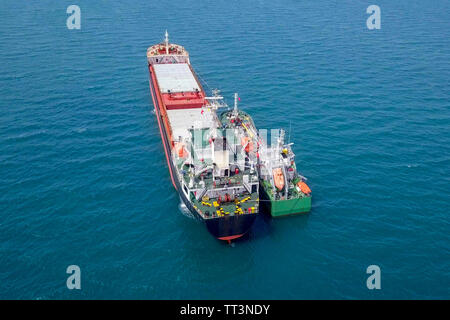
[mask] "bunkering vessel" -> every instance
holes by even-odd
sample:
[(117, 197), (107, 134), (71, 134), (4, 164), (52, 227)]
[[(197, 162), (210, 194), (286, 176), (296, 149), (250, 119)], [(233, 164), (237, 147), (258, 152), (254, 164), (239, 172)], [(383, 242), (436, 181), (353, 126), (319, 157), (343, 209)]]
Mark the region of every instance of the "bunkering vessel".
[(271, 143), (269, 148), (263, 140), (260, 144), (261, 151), (265, 156), (260, 158), (259, 166), (260, 188), (260, 197), (266, 210), (269, 210), (272, 217), (278, 217), (297, 214), (306, 213), (311, 210), (311, 191), (309, 187), (306, 183), (306, 178), (297, 171), (295, 160), (295, 155), (291, 147), (292, 143), (285, 144), (284, 140), (285, 132), (281, 128), (276, 135), (277, 139)]
[[(256, 160), (246, 152), (246, 146), (242, 145), (243, 138), (237, 130), (227, 130), (216, 112), (220, 108), (228, 108), (216, 90), (212, 96), (208, 97), (190, 63), (188, 52), (180, 45), (169, 43), (167, 30), (164, 42), (148, 47), (147, 58), (150, 77), (150, 90), (172, 183), (179, 194), (181, 201), (195, 217), (205, 222), (207, 229), (216, 238), (229, 241), (240, 237), (249, 231), (259, 210), (259, 179)], [(237, 110), (237, 101), (235, 101), (235, 110)]]

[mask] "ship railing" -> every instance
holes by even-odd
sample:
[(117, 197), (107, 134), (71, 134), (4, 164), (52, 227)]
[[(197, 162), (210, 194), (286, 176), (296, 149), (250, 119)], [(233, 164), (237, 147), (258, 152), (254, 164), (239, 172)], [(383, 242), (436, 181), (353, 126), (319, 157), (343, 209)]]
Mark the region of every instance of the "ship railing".
[(210, 198), (215, 198), (216, 196), (217, 195), (226, 192), (235, 191), (236, 194), (239, 194), (245, 191), (247, 191), (246, 188), (241, 185), (237, 185), (239, 186), (231, 186), (223, 187), (208, 189), (207, 192), (208, 196), (210, 196)]
[(169, 55), (163, 54), (161, 55), (148, 55), (147, 57), (148, 63), (152, 65), (155, 64), (177, 63), (189, 63), (189, 57), (185, 55)]

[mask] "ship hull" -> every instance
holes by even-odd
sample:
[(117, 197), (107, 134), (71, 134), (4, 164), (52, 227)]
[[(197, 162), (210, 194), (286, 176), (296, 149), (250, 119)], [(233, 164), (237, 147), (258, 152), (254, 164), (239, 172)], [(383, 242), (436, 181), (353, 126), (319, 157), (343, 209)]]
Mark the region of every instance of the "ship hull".
[(200, 215), (186, 196), (182, 191), (180, 183), (177, 177), (176, 168), (171, 160), (171, 148), (172, 148), (164, 121), (161, 114), (161, 108), (164, 108), (158, 96), (153, 79), (151, 67), (149, 65), (149, 74), (150, 72), (149, 85), (154, 106), (163, 145), (168, 166), (172, 183), (174, 187), (178, 192), (181, 200), (196, 219), (203, 221), (205, 223), (208, 230), (216, 239), (229, 241), (241, 237), (249, 231), (256, 217), (255, 214), (248, 215), (248, 214), (205, 219)]
[(244, 235), (250, 229), (254, 222), (256, 218), (256, 214), (245, 214), (243, 215), (238, 215), (221, 217), (219, 218), (205, 219), (205, 221), (208, 231), (219, 240), (232, 240), (240, 237)]
[(260, 184), (260, 188), (261, 206), (265, 212), (269, 212), (272, 217), (280, 217), (308, 213), (311, 209), (311, 196), (304, 197), (285, 200), (275, 200), (270, 197), (263, 184)]

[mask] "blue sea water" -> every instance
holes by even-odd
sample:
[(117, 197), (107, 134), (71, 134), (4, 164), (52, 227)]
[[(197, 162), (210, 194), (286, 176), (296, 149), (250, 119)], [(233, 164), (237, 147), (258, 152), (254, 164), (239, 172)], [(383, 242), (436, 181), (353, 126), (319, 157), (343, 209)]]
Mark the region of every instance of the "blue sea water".
[[(444, 0), (310, 1), (194, 1), (190, 0), (152, 1), (2, 1), (0, 10), (0, 299), (181, 299), (450, 299), (450, 2)], [(149, 92), (145, 54), (147, 47), (161, 41), (167, 28), (172, 41), (185, 46), (190, 53), (192, 66), (211, 88), (219, 88), (230, 104), (235, 90), (241, 95), (241, 107), (252, 114), (258, 128), (292, 127), (290, 136), (300, 169), (313, 191), (313, 209), (308, 215), (276, 220), (259, 217), (248, 237), (229, 246), (210, 237), (204, 225), (180, 213), (178, 196), (172, 187)], [(81, 30), (66, 29), (66, 8), (73, 3), (81, 7)], [(366, 29), (366, 8), (373, 3), (381, 7), (381, 30)], [(66, 267), (73, 264), (81, 266), (81, 290), (66, 289)], [(381, 290), (366, 289), (366, 267), (375, 264), (381, 267)]]

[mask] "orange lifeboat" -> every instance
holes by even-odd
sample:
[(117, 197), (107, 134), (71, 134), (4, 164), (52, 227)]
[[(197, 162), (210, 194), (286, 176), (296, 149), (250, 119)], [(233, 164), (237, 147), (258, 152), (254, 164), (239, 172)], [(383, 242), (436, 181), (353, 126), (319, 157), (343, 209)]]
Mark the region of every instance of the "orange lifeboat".
[(277, 189), (281, 191), (284, 187), (284, 178), (283, 173), (281, 168), (277, 168), (273, 169), (273, 176), (275, 185)]
[(311, 191), (309, 187), (305, 182), (301, 181), (300, 180), (297, 184), (297, 185), (303, 193), (304, 193), (308, 195), (312, 192)]

